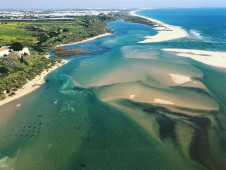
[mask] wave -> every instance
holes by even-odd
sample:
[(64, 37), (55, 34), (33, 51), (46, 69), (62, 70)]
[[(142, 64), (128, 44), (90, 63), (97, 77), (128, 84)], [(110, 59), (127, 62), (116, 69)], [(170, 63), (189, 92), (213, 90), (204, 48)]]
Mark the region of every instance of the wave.
[(191, 37), (193, 37), (197, 39), (203, 40), (203, 37), (200, 32), (196, 31), (198, 30), (191, 29), (189, 32)]

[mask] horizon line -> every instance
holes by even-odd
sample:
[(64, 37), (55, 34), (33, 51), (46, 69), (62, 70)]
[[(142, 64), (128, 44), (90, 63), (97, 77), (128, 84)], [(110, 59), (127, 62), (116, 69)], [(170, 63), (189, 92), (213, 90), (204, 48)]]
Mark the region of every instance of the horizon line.
[(209, 8), (226, 8), (226, 6), (224, 7), (220, 6), (218, 7), (156, 7), (150, 8), (152, 7), (148, 8), (134, 8), (136, 7), (132, 8), (54, 8), (48, 7), (32, 8), (1, 8), (0, 6), (0, 10), (146, 10), (151, 9), (149, 10), (154, 9), (191, 9), (204, 8), (208, 9)]

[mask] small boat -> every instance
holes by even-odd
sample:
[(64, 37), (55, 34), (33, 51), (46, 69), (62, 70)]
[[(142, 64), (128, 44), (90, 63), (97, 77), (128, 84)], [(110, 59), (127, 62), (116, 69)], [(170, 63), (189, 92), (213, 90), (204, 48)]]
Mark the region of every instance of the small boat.
[(58, 102), (58, 100), (56, 100), (52, 103), (57, 104)]
[(22, 105), (20, 104), (15, 105), (18, 107), (19, 107)]

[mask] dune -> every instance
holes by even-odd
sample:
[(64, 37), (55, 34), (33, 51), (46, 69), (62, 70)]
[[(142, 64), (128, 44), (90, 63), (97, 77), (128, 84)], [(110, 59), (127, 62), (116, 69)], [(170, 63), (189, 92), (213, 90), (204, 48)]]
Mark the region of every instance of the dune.
[(190, 58), (199, 62), (203, 63), (207, 65), (223, 68), (226, 68), (226, 52), (208, 51), (203, 50), (185, 49), (176, 49), (166, 48), (162, 50), (164, 51), (176, 53), (177, 56), (186, 57)]

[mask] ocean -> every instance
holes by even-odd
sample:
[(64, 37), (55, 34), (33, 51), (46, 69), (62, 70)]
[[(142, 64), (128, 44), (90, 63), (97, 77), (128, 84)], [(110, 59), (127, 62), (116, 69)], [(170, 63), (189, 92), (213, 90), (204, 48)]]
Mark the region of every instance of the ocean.
[[(156, 43), (138, 44), (146, 37), (158, 33), (152, 27), (140, 24), (128, 23), (120, 20), (109, 23), (108, 28), (115, 32), (111, 35), (81, 44), (65, 46), (69, 49), (78, 48), (86, 50), (87, 54), (76, 57), (67, 58), (70, 62), (50, 74), (45, 79), (49, 81), (39, 89), (24, 97), (0, 107), (0, 168), (29, 169), (88, 169), (92, 170), (115, 169), (130, 170), (145, 169), (149, 170), (202, 169), (225, 169), (226, 147), (226, 102), (226, 70), (204, 64), (188, 58), (180, 57), (174, 54), (162, 50), (162, 48), (176, 48), (221, 51), (226, 51), (225, 45), (226, 35), (225, 29), (226, 20), (225, 9), (159, 9), (138, 11), (138, 14), (157, 19), (168, 24), (178, 26), (187, 31), (189, 37)], [(179, 83), (175, 80), (178, 75), (187, 81)]]
[[(224, 51), (226, 50), (225, 45), (226, 47), (226, 30), (225, 32), (226, 24), (226, 8), (194, 8), (196, 9), (190, 8), (192, 9), (162, 9), (144, 10), (137, 13), (139, 14), (156, 19), (169, 24), (181, 27), (186, 30), (189, 35), (189, 39), (180, 40), (178, 44), (174, 44), (173, 48), (177, 47), (190, 48), (194, 49)], [(161, 45), (167, 46), (171, 45), (167, 43)]]

